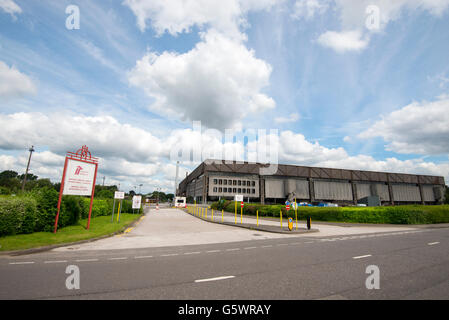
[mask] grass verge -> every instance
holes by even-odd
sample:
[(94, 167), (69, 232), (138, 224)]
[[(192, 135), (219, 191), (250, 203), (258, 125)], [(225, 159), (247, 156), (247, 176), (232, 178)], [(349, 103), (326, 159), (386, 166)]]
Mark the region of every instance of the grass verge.
[(0, 251), (10, 251), (30, 249), (53, 245), (68, 243), (91, 239), (97, 238), (103, 236), (112, 234), (121, 230), (134, 221), (140, 218), (140, 215), (132, 214), (121, 214), (119, 223), (115, 221), (112, 224), (110, 216), (106, 216), (96, 217), (91, 219), (90, 230), (86, 230), (87, 219), (81, 219), (77, 225), (62, 228), (55, 234), (47, 232), (41, 232), (2, 237), (0, 239)]

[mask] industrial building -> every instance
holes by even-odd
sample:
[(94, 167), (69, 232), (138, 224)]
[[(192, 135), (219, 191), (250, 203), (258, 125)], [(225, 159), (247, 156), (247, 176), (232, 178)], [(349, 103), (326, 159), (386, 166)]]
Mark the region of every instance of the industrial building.
[(230, 162), (211, 160), (207, 160), (201, 164), (179, 184), (178, 195), (193, 199), (198, 203), (205, 203), (222, 199), (234, 199), (234, 195), (243, 195), (245, 200), (249, 202), (270, 203), (283, 203), (289, 196), (293, 196), (297, 202), (307, 202), (313, 204), (324, 202), (342, 205), (356, 205), (368, 199), (377, 198), (380, 205), (419, 204), (439, 204), (444, 201), (445, 187), (444, 177), (435, 176), (353, 170), (321, 168), (290, 165), (278, 165), (276, 173), (272, 175), (261, 175), (262, 170), (266, 165), (255, 163)]

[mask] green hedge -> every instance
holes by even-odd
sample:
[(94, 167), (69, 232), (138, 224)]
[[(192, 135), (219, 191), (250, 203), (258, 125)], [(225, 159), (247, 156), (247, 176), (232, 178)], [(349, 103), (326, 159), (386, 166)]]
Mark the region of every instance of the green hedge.
[[(385, 224), (424, 224), (449, 223), (449, 205), (424, 206), (422, 205), (408, 205), (406, 206), (368, 207), (298, 207), (298, 218), (303, 219), (309, 216), (315, 221), (343, 222), (362, 223)], [(279, 218), (281, 210), (283, 217), (295, 217), (295, 211), (291, 210), (287, 212), (284, 205), (274, 205), (244, 204), (243, 213), (249, 215), (255, 215), (258, 209), (260, 217), (274, 217)], [(230, 212), (234, 212), (235, 208), (235, 202), (231, 201), (214, 202), (211, 207), (218, 210), (224, 210)], [(240, 213), (240, 205), (238, 202), (237, 207), (237, 212)]]
[[(57, 206), (59, 195), (57, 191), (51, 188), (43, 188), (19, 197), (7, 196), (0, 196), (0, 236), (20, 234), (36, 232), (52, 232), (54, 228), (54, 224), (57, 211)], [(75, 196), (63, 196), (61, 204), (61, 208), (58, 223), (58, 228), (64, 227), (77, 224), (80, 219), (85, 219), (88, 217), (90, 202), (90, 198)], [(112, 215), (113, 200), (107, 199), (94, 199), (92, 209), (92, 218), (102, 216)], [(131, 200), (123, 200), (121, 213), (133, 213)], [(115, 210), (119, 210), (117, 201)], [(141, 214), (142, 210), (137, 213)]]
[(14, 235), (20, 233), (31, 233), (34, 231), (36, 223), (36, 215), (37, 209), (36, 202), (34, 199), (22, 197), (0, 197), (0, 236), (9, 235)]

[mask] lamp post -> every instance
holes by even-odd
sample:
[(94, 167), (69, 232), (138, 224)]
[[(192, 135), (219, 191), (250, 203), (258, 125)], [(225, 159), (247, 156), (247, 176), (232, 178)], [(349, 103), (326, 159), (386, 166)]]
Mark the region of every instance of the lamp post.
[(139, 184), (139, 194), (141, 194), (141, 188), (143, 185), (144, 184)]
[(29, 169), (29, 168), (32, 154), (35, 150), (33, 145), (29, 150), (30, 153), (27, 166), (25, 175), (23, 181), (22, 188), (22, 192), (24, 191), (26, 182)]

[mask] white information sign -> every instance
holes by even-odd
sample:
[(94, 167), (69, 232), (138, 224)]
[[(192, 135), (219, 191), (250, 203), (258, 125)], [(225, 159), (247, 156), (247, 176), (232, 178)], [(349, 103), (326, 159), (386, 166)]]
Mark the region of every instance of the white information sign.
[(91, 196), (94, 181), (96, 165), (94, 164), (84, 162), (71, 159), (68, 159), (64, 184), (63, 195), (70, 195)]
[(243, 195), (235, 195), (235, 201), (238, 202), (243, 202)]
[(142, 197), (140, 196), (134, 196), (132, 200), (132, 209), (140, 209), (141, 207), (141, 203)]
[(114, 199), (123, 200), (125, 197), (125, 192), (122, 192), (116, 191), (114, 195)]

